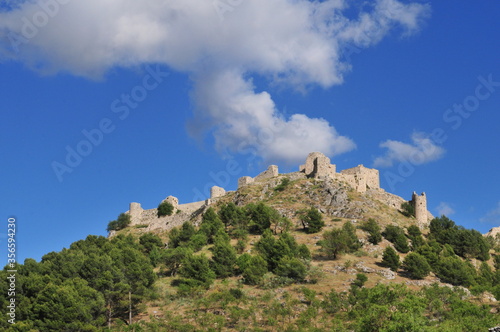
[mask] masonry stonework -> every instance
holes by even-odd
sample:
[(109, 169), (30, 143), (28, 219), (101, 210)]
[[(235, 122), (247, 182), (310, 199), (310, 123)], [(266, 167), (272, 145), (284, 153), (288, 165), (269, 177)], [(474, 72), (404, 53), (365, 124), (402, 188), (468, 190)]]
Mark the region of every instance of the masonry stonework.
[(172, 196), (168, 196), (167, 198), (162, 201), (163, 202), (167, 202), (171, 204), (174, 208), (174, 210), (178, 210), (177, 209), (179, 205), (179, 201), (177, 197)]
[(215, 186), (213, 186), (210, 191), (210, 199), (214, 199), (217, 198), (224, 196), (226, 193), (225, 189), (221, 187)]
[[(380, 187), (379, 171), (359, 165), (355, 167), (336, 172), (336, 165), (331, 164), (330, 158), (319, 152), (312, 152), (307, 157), (304, 165), (300, 165), (299, 172), (290, 173), (286, 175), (291, 181), (308, 178), (332, 181), (343, 181), (359, 193), (365, 193), (370, 190), (369, 194), (377, 196), (384, 202), (392, 207), (399, 208), (404, 199), (387, 193)], [(157, 229), (168, 229), (179, 226), (186, 220), (192, 220), (201, 213), (228, 193), (223, 187), (213, 186), (210, 191), (210, 198), (204, 201), (195, 202), (184, 204), (179, 204), (179, 200), (173, 196), (168, 196), (164, 201), (168, 202), (174, 206), (174, 214), (170, 216), (157, 217), (157, 209), (144, 210), (139, 203), (130, 203), (130, 208), (127, 212), (131, 217), (131, 225), (147, 225), (148, 230)], [(427, 226), (429, 220), (433, 218), (427, 210), (426, 194), (417, 195), (414, 191), (412, 198), (412, 203), (415, 208), (415, 217), (420, 227)], [(272, 165), (254, 178), (246, 176), (238, 178), (238, 189), (255, 183), (278, 177), (278, 166)]]
[(247, 176), (240, 177), (238, 180), (238, 188), (257, 182), (276, 177), (279, 175), (278, 166), (274, 165), (270, 165), (267, 170), (259, 174), (254, 178)]
[(413, 192), (412, 197), (412, 203), (414, 207), (415, 215), (417, 222), (420, 227), (426, 226), (428, 223), (428, 213), (427, 208), (426, 195), (424, 192), (419, 195), (418, 196), (416, 192)]
[(305, 164), (300, 166), (299, 170), (304, 172), (307, 177), (315, 178), (317, 179), (334, 178), (336, 170), (336, 167), (330, 163), (330, 159), (322, 153), (318, 152), (311, 152), (307, 157)]
[(238, 188), (240, 188), (244, 186), (248, 185), (254, 182), (254, 179), (252, 177), (248, 176), (243, 176), (238, 179)]
[(366, 192), (367, 189), (380, 189), (379, 170), (367, 168), (362, 165), (359, 165), (356, 167), (340, 171), (341, 177), (359, 192)]
[(143, 210), (140, 203), (132, 202), (131, 204), (130, 202), (129, 210), (128, 212), (131, 218), (131, 225), (138, 225), (142, 217)]
[(270, 165), (267, 170), (261, 173), (254, 178), (254, 181), (260, 181), (278, 176), (279, 174), (278, 170), (278, 166), (274, 165)]

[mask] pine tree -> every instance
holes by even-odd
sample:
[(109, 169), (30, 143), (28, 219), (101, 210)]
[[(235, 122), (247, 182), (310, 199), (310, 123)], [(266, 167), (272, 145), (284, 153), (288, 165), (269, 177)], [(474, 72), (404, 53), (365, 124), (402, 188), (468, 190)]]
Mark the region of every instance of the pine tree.
[(220, 229), (224, 229), (224, 225), (215, 211), (211, 206), (203, 215), (202, 220), (200, 227), (200, 232), (204, 233), (207, 237), (208, 243), (213, 243), (215, 236)]
[(264, 274), (268, 272), (266, 260), (262, 256), (258, 255), (256, 256), (252, 256), (247, 263), (247, 265), (243, 271), (243, 277), (246, 284), (255, 285), (261, 281)]
[(402, 267), (409, 275), (412, 279), (422, 279), (426, 277), (430, 272), (431, 268), (424, 256), (414, 252), (408, 254), (404, 260)]
[(398, 255), (394, 249), (390, 246), (389, 246), (383, 251), (382, 265), (389, 268), (393, 271), (397, 271), (400, 265), (400, 260)]
[(305, 211), (301, 216), (300, 219), (302, 223), (305, 232), (309, 234), (316, 233), (320, 231), (324, 226), (325, 225), (321, 214), (318, 210), (318, 209), (311, 207), (310, 209)]
[(230, 244), (230, 240), (228, 235), (227, 235), (222, 228), (217, 234), (214, 241), (214, 245), (211, 249), (213, 253), (211, 264), (211, 268), (215, 273), (217, 277), (221, 278), (225, 278), (234, 275), (235, 269), (236, 257), (237, 259), (236, 251)]
[(375, 245), (379, 243), (382, 239), (381, 231), (380, 227), (376, 221), (374, 219), (370, 218), (370, 219), (361, 225), (361, 229), (369, 233), (368, 242), (369, 242)]

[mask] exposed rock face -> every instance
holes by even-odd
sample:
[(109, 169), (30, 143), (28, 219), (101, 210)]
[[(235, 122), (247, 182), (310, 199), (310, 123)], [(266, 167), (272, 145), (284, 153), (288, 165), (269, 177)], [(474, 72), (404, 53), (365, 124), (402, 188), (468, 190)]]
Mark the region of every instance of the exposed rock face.
[(494, 238), (498, 237), (496, 236), (500, 237), (500, 227), (495, 227), (491, 229), (490, 230), (488, 233), (484, 234), (486, 236), (490, 236)]
[(346, 190), (343, 188), (336, 187), (332, 186), (328, 186), (324, 189), (328, 195), (324, 205), (327, 205), (336, 208), (342, 207), (347, 205), (348, 201), (348, 196)]

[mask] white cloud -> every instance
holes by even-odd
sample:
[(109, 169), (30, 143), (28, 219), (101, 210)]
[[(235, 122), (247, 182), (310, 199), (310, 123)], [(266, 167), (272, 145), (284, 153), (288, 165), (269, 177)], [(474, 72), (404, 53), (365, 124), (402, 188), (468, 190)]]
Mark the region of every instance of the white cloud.
[(444, 155), (445, 151), (442, 147), (436, 145), (425, 133), (419, 132), (414, 132), (411, 137), (412, 144), (404, 143), (399, 141), (389, 140), (381, 143), (380, 147), (387, 149), (385, 155), (376, 158), (374, 162), (374, 167), (391, 167), (396, 162), (409, 162), (415, 165), (419, 165), (434, 161), (440, 158)]
[[(220, 2), (211, 0), (97, 0), (75, 1), (50, 0), (51, 4), (58, 4), (43, 23), (43, 10), (39, 5), (48, 1), (19, 2), (19, 9), (0, 12), (0, 59), (16, 59), (39, 71), (47, 73), (65, 72), (88, 77), (99, 77), (115, 66), (132, 67), (147, 63), (161, 63), (173, 69), (190, 74), (194, 82), (193, 96), (196, 108), (192, 131), (215, 128), (214, 133), (218, 147), (233, 149), (253, 139), (252, 135), (271, 127), (279, 128), (268, 143), (256, 141), (256, 149), (264, 158), (294, 162), (302, 159), (311, 151), (318, 149), (326, 153), (341, 153), (354, 148), (354, 142), (340, 135), (325, 119), (314, 119), (298, 114), (285, 118), (277, 109), (268, 91), (256, 92), (250, 78), (257, 73), (275, 82), (297, 89), (317, 85), (326, 88), (343, 82), (343, 76), (351, 67), (342, 59), (342, 51), (348, 47), (366, 47), (376, 44), (392, 29), (398, 28), (404, 36), (418, 31), (422, 20), (430, 13), (429, 6), (415, 3), (404, 4), (394, 0), (379, 0), (351, 20), (344, 13), (347, 7), (346, 1), (338, 0), (315, 1), (301, 0), (260, 0), (242, 1), (221, 16), (214, 5)], [(200, 126), (202, 122), (210, 123), (210, 127)], [(18, 43), (22, 35), (27, 43)], [(20, 49), (16, 53), (12, 42)]]
[(438, 216), (445, 215), (445, 216), (449, 216), (455, 213), (455, 211), (448, 203), (444, 202), (439, 202), (441, 203), (437, 206), (435, 210), (438, 212)]
[(492, 224), (496, 226), (500, 226), (500, 201), (499, 201), (494, 209), (488, 211), (484, 217), (480, 218), (480, 222), (485, 223)]
[(251, 81), (243, 79), (240, 73), (228, 71), (208, 74), (196, 79), (197, 83), (194, 93), (194, 100), (198, 103), (196, 108), (197, 116), (190, 124), (190, 128), (193, 133), (202, 132), (204, 128), (214, 128), (213, 133), (217, 150), (247, 151), (251, 149), (267, 161), (280, 161), (292, 163), (302, 160), (309, 151), (321, 151), (328, 155), (338, 154), (355, 149), (355, 144), (351, 139), (340, 135), (325, 119), (310, 118), (303, 114), (294, 114), (288, 118), (279, 113), (268, 92), (255, 93)]

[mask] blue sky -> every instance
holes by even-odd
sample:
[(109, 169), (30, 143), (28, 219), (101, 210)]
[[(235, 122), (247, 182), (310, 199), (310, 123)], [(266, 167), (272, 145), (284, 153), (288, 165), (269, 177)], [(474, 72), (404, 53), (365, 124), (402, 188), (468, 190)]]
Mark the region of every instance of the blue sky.
[(207, 197), (209, 187), (216, 184), (234, 191), (239, 176), (258, 174), (271, 163), (279, 165), (281, 172), (295, 171), (311, 150), (328, 154), (339, 170), (362, 164), (380, 169), (382, 187), (409, 200), (413, 191), (428, 193), (428, 208), (435, 216), (443, 212), (462, 226), (484, 232), (500, 224), (500, 129), (500, 43), (498, 38), (500, 5), (499, 1), (429, 1), (321, 1), (171, 1), (161, 6), (158, 1), (50, 1), (9, 1), (10, 6), (0, 6), (0, 166), (1, 247), (5, 245), (8, 217), (17, 218), (18, 261), (57, 251), (90, 234), (106, 235), (106, 224), (128, 209), (129, 202), (140, 202), (144, 208), (153, 208), (168, 195), (177, 196), (182, 204)]

